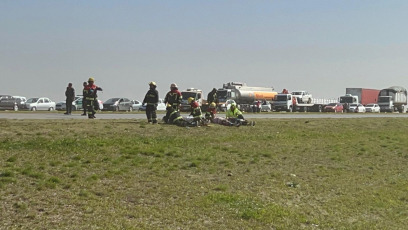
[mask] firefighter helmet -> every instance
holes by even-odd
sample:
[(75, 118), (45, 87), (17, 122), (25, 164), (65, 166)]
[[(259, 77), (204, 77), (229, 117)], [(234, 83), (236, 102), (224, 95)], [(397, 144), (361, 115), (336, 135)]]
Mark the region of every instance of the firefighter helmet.
[(193, 97), (189, 97), (188, 100), (188, 102), (190, 105), (193, 100), (194, 102), (194, 98)]
[(171, 88), (175, 87), (176, 89), (178, 87), (176, 83), (172, 83), (170, 86)]
[(230, 104), (232, 105), (231, 106), (237, 107), (235, 106), (238, 105), (234, 102)]
[(88, 82), (94, 82), (95, 81), (93, 77), (90, 77), (88, 80)]
[(209, 105), (210, 108), (215, 108), (216, 107), (216, 103), (214, 102), (210, 103), (210, 107)]
[(155, 85), (157, 84), (153, 81), (152, 81), (148, 83), (150, 84), (149, 85), (157, 86)]

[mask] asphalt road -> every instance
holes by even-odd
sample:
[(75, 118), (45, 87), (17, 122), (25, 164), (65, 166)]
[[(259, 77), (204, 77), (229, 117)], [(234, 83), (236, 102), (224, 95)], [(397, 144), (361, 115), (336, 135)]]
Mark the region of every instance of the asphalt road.
[[(333, 118), (337, 119), (352, 118), (395, 117), (408, 118), (408, 114), (389, 113), (371, 114), (367, 113), (363, 114), (347, 113), (349, 114), (321, 113), (303, 113), (297, 112), (293, 113), (279, 112), (264, 112), (260, 113), (245, 113), (244, 117), (248, 119), (257, 118), (271, 118), (280, 119), (284, 118), (293, 119), (299, 119), (303, 118), (307, 119), (316, 118)], [(43, 112), (35, 111), (37, 112), (25, 111), (21, 112), (7, 111), (0, 111), (0, 119), (47, 119), (51, 120), (58, 119), (89, 119), (85, 116), (81, 116), (80, 113), (75, 113), (71, 115), (64, 115), (63, 112)], [(96, 114), (97, 119), (147, 119), (144, 113), (130, 112), (126, 113), (102, 112)], [(159, 113), (157, 118), (162, 118), (164, 115), (164, 113)], [(189, 114), (182, 114), (183, 116), (187, 116)], [(224, 116), (224, 114), (220, 114), (220, 116)]]

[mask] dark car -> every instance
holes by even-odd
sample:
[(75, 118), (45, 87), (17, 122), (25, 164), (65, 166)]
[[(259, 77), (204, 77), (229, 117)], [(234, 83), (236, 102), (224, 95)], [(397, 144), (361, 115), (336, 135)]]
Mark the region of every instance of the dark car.
[(106, 111), (132, 111), (132, 106), (134, 102), (131, 100), (127, 98), (110, 98), (103, 103), (103, 110)]
[(343, 113), (343, 104), (339, 103), (331, 103), (327, 105), (324, 108), (324, 112), (332, 112), (336, 113), (338, 112)]
[(22, 99), (20, 98), (16, 98), (12, 96), (8, 95), (0, 95), (0, 109), (3, 110), (11, 110), (18, 111), (18, 110), (23, 108), (24, 106), (25, 105), (21, 103)]

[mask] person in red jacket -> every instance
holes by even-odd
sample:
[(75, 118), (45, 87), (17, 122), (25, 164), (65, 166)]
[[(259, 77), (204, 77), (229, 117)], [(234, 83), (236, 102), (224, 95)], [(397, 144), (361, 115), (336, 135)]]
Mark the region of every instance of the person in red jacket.
[(174, 83), (172, 83), (170, 87), (170, 91), (166, 94), (164, 101), (165, 104), (169, 104), (177, 111), (178, 111), (182, 100), (182, 96), (180, 91), (178, 89), (177, 85)]
[(95, 116), (96, 110), (95, 112), (95, 107), (97, 106), (99, 107), (97, 99), (97, 91), (102, 91), (102, 88), (98, 87), (99, 86), (94, 85), (94, 78), (92, 77), (88, 79), (88, 84), (85, 88), (84, 90), (86, 102), (87, 109), (88, 113), (88, 117), (89, 119), (93, 119), (96, 118)]

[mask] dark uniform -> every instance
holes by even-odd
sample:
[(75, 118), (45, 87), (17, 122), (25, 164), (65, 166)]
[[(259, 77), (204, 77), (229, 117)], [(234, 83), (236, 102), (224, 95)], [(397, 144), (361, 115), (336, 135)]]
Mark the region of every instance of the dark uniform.
[(196, 126), (196, 123), (189, 122), (184, 119), (180, 114), (179, 111), (175, 110), (172, 106), (168, 106), (166, 110), (166, 114), (164, 118), (162, 119), (168, 124), (172, 124), (183, 127), (192, 127)]
[(95, 108), (99, 108), (99, 104), (95, 104), (95, 102), (98, 103), (97, 100), (97, 90), (102, 91), (102, 88), (99, 87), (93, 84), (94, 83), (94, 79), (93, 78), (89, 78), (88, 83), (89, 83), (86, 87), (84, 91), (86, 98), (86, 103), (88, 114), (88, 118), (92, 119), (95, 118), (95, 112), (96, 114)]
[(217, 91), (214, 87), (212, 91), (208, 93), (207, 98), (207, 103), (210, 104), (213, 102), (217, 105), (216, 106), (218, 105), (219, 101), (217, 95)]
[(178, 111), (182, 100), (182, 96), (175, 83), (173, 83), (170, 88), (171, 90), (166, 95), (165, 100), (164, 98), (164, 103), (170, 104), (174, 109)]
[(69, 83), (67, 88), (65, 92), (66, 98), (66, 115), (70, 115), (71, 113), (72, 108), (72, 104), (75, 99), (75, 91), (73, 87), (72, 88), (72, 83)]
[(149, 123), (152, 122), (153, 124), (157, 123), (157, 117), (156, 113), (157, 105), (159, 101), (159, 95), (157, 90), (156, 89), (156, 83), (154, 82), (150, 82), (149, 84), (150, 88), (148, 92), (147, 92), (143, 101), (142, 104), (146, 104), (146, 115)]
[(84, 89), (83, 87), (83, 91), (82, 96), (83, 96), (82, 101), (82, 105), (83, 111), (84, 111), (82, 115), (84, 116), (87, 115), (87, 111), (86, 98), (86, 92), (87, 94), (86, 89), (87, 84), (85, 81), (83, 84)]

